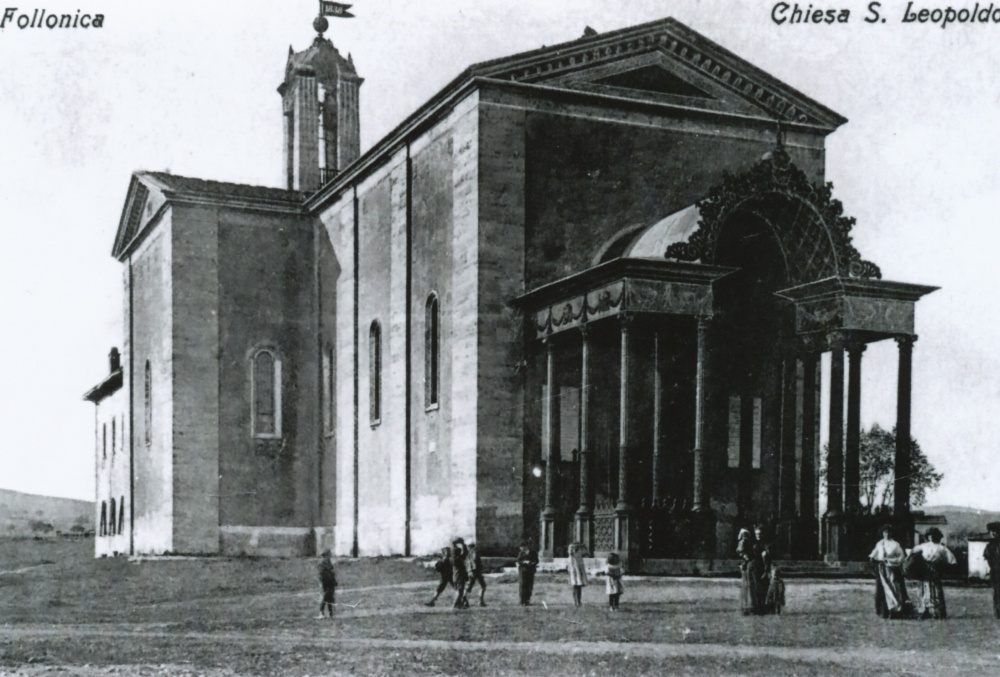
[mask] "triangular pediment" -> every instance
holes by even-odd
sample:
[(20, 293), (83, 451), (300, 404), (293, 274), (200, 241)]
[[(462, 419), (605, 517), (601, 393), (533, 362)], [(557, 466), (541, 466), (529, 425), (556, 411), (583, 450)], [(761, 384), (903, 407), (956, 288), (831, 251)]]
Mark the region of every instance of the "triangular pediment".
[(162, 193), (154, 186), (142, 180), (139, 174), (134, 174), (131, 179), (122, 212), (112, 251), (112, 256), (119, 258), (144, 227), (164, 200)]
[(651, 65), (646, 65), (619, 73), (613, 74), (597, 80), (595, 84), (625, 89), (677, 96), (701, 98), (712, 98), (708, 93), (665, 69)]
[(602, 34), (586, 34), (578, 40), (472, 66), (469, 73), (473, 76), (589, 92), (644, 102), (661, 103), (806, 125), (831, 131), (847, 121), (843, 117), (673, 19), (669, 18), (638, 26)]

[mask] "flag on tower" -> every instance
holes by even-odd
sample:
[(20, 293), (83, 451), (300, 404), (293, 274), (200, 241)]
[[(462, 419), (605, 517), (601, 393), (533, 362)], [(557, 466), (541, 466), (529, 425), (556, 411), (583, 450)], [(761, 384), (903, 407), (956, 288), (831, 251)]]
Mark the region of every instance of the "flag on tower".
[(325, 0), (320, 0), (320, 16), (329, 16), (341, 18), (352, 18), (356, 16), (348, 11), (353, 5)]

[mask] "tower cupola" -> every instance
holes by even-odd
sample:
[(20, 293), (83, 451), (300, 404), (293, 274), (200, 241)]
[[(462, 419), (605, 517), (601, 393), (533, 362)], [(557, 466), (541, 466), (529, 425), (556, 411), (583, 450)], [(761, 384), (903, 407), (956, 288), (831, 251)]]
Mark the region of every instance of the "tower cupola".
[(291, 190), (313, 191), (334, 177), (360, 156), (359, 89), (364, 79), (357, 75), (350, 53), (345, 59), (330, 40), (322, 36), (328, 22), (318, 20), (313, 24), (319, 33), (305, 51), (295, 52), (290, 46), (285, 71), (285, 79), (277, 90), (282, 97), (284, 120), (284, 156), (287, 188)]

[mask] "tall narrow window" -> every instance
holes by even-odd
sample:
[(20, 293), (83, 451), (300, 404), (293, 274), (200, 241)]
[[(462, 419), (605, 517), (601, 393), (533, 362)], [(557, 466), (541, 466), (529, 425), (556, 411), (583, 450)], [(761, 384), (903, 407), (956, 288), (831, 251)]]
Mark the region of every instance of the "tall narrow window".
[(279, 438), (281, 434), (281, 361), (272, 349), (260, 349), (253, 355), (251, 368), (252, 374), (251, 388), (252, 414), (252, 433), (255, 438)]
[(116, 500), (112, 497), (110, 505), (110, 511), (109, 524), (108, 535), (114, 535), (117, 533), (116, 522)]
[(99, 536), (107, 536), (107, 506), (106, 502), (102, 501), (101, 506), (101, 510), (99, 528), (98, 532)]
[(333, 366), (333, 347), (329, 344), (324, 347), (322, 355), (322, 384), (323, 406), (323, 419), (324, 433), (329, 434), (334, 432), (334, 408), (335, 396)]
[(369, 344), (369, 397), (370, 421), (373, 426), (381, 422), (381, 389), (382, 353), (381, 330), (380, 323), (376, 320), (370, 325)]
[(151, 433), (152, 419), (152, 403), (151, 380), (151, 368), (150, 361), (146, 360), (145, 365), (144, 388), (144, 411), (145, 443), (147, 447), (151, 445), (152, 437)]
[(107, 459), (107, 424), (103, 422), (102, 427), (102, 458)]
[(437, 295), (433, 293), (427, 299), (425, 311), (425, 404), (427, 408), (432, 408), (437, 406), (439, 402), (439, 368), (440, 348), (439, 303)]
[(112, 456), (114, 456), (116, 449), (117, 436), (116, 429), (117, 428), (116, 424), (117, 420), (116, 417), (112, 417), (112, 424), (111, 429), (112, 433), (111, 438), (111, 448)]
[(123, 527), (125, 519), (124, 514), (125, 500), (123, 495), (119, 500), (118, 530), (117, 534), (121, 535), (123, 532)]

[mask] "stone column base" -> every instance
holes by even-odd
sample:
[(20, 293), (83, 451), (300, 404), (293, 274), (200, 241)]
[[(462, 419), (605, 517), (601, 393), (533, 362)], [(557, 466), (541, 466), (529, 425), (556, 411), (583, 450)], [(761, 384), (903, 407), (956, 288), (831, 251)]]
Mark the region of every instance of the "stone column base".
[(842, 561), (847, 558), (846, 517), (840, 513), (829, 513), (823, 517), (823, 524), (825, 549), (824, 560), (829, 563)]
[(690, 544), (691, 551), (688, 556), (695, 559), (714, 559), (716, 555), (716, 514), (710, 509), (696, 510), (690, 513), (692, 538)]
[(585, 546), (587, 553), (593, 553), (592, 547), (593, 543), (593, 518), (591, 512), (576, 512), (574, 519), (574, 540), (581, 543)]
[(554, 557), (555, 547), (555, 514), (551, 514), (543, 513), (541, 521), (541, 551), (540, 556), (550, 558)]

